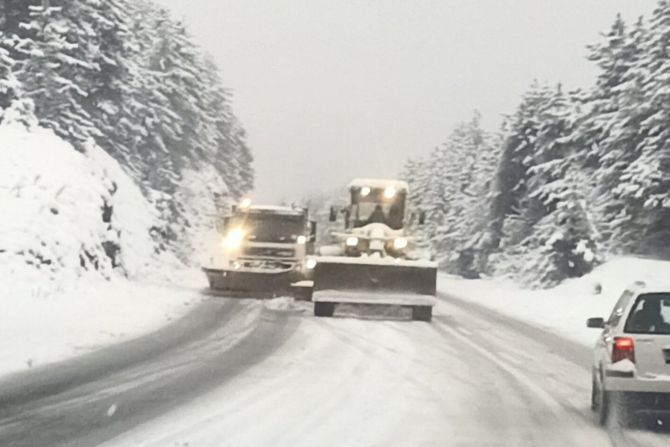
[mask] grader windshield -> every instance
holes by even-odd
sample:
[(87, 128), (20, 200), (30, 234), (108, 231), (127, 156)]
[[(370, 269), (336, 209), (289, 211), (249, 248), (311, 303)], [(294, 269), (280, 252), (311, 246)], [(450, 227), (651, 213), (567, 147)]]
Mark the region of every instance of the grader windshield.
[(403, 229), (405, 214), (406, 188), (401, 184), (389, 184), (387, 185), (375, 185), (371, 186), (363, 185), (353, 185), (350, 187), (351, 195), (351, 206), (348, 227), (353, 228), (361, 227), (373, 223), (382, 223), (394, 230)]

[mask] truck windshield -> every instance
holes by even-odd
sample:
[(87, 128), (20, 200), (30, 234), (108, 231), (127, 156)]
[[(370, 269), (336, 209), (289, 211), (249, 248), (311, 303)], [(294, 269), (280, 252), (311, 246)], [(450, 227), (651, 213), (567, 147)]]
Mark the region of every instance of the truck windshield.
[(262, 214), (249, 213), (249, 214), (234, 215), (230, 222), (230, 227), (240, 227), (244, 228), (248, 237), (251, 241), (262, 242), (288, 242), (295, 241), (298, 236), (305, 233), (305, 224), (302, 216), (296, 215)]

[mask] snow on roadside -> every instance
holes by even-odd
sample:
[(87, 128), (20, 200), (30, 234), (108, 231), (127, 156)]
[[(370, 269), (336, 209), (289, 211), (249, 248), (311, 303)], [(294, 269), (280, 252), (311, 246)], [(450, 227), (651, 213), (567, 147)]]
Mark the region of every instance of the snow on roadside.
[(294, 299), (289, 297), (279, 297), (277, 298), (269, 299), (264, 302), (265, 307), (271, 310), (280, 311), (300, 311), (303, 309), (297, 305)]
[(114, 268), (132, 277), (153, 260), (155, 247), (150, 234), (151, 229), (157, 222), (157, 215), (135, 184), (107, 154), (93, 143), (87, 144), (85, 155), (47, 129), (4, 121), (0, 127), (0, 203), (3, 213), (0, 223), (0, 278), (12, 277), (15, 284), (32, 283), (47, 283), (57, 288), (76, 280), (81, 273), (93, 271), (104, 277), (112, 276)]
[[(532, 290), (522, 289), (508, 281), (491, 279), (467, 280), (447, 275), (439, 275), (437, 290), (492, 309), (504, 314), (533, 324), (590, 347), (594, 344), (599, 334), (598, 330), (586, 328), (585, 323), (588, 317), (607, 317), (625, 287), (637, 280), (652, 282), (667, 280), (670, 269), (670, 262), (637, 258), (623, 257), (614, 259), (600, 266), (591, 273), (581, 278), (570, 280), (554, 288), (545, 290)], [(597, 284), (603, 288), (600, 294), (595, 293)]]
[(102, 347), (127, 340), (158, 329), (191, 310), (195, 304), (204, 299), (196, 287), (177, 287), (132, 281), (116, 277), (108, 281), (97, 278), (83, 278), (61, 293), (50, 291), (41, 293), (36, 288), (33, 295), (0, 297), (0, 313), (2, 320), (0, 327), (0, 376), (21, 371), (89, 352)]
[[(3, 214), (0, 224), (0, 370), (2, 375), (53, 362), (152, 331), (189, 310), (192, 304), (201, 298), (197, 289), (205, 284), (201, 272), (187, 271), (173, 256), (166, 254), (157, 255), (150, 232), (157, 219), (157, 213), (132, 180), (110, 156), (92, 142), (87, 144), (84, 153), (77, 151), (51, 131), (20, 120), (12, 120), (11, 108), (0, 126), (0, 204)], [(182, 287), (169, 286), (178, 282)]]

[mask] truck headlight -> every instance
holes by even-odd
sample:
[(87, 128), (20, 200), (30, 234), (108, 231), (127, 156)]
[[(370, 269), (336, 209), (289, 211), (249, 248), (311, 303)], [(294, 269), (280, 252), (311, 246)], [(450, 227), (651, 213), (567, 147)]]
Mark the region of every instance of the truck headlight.
[(316, 260), (312, 258), (308, 258), (307, 260), (306, 258), (305, 265), (306, 269), (311, 270), (315, 268), (317, 264), (317, 262)]
[(251, 204), (251, 198), (247, 197), (245, 197), (240, 201), (239, 206), (242, 209), (246, 209), (250, 208)]
[(296, 238), (296, 242), (301, 245), (304, 245), (307, 241), (307, 240), (306, 236), (302, 235), (300, 235)]
[(242, 228), (235, 228), (231, 230), (226, 236), (224, 240), (224, 244), (225, 248), (231, 250), (239, 248), (243, 241), (244, 240), (245, 232)]
[(352, 236), (349, 237), (348, 236), (345, 242), (345, 243), (347, 247), (355, 247), (357, 246), (359, 241), (358, 237)]
[(393, 241), (393, 248), (396, 250), (401, 250), (407, 247), (408, 243), (408, 240), (404, 238), (398, 238)]

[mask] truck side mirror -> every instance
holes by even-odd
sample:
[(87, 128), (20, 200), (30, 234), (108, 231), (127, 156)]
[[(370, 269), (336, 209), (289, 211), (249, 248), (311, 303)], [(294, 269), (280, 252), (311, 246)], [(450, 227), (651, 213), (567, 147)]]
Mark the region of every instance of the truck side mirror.
[(317, 225), (316, 221), (311, 221), (309, 222), (310, 226), (310, 235), (309, 240), (310, 242), (314, 242), (316, 240), (317, 230)]
[(332, 222), (336, 222), (337, 218), (337, 212), (335, 208), (333, 207), (330, 208), (329, 221)]
[(425, 211), (421, 211), (419, 215), (419, 225), (424, 225), (426, 220), (426, 213)]

